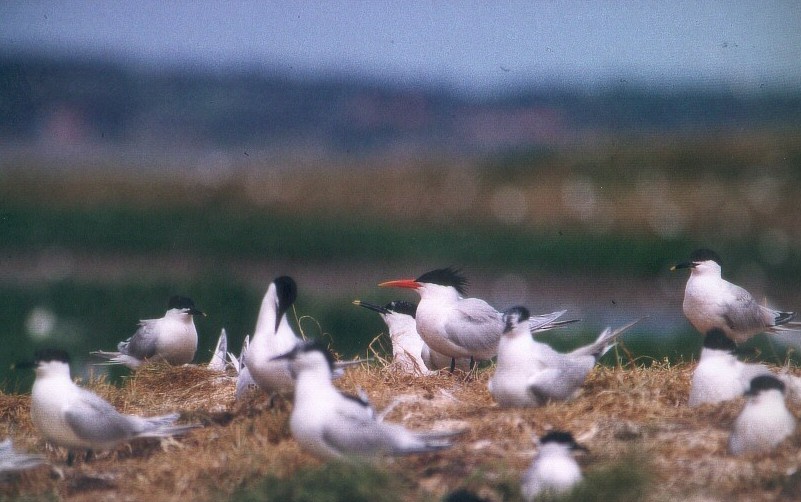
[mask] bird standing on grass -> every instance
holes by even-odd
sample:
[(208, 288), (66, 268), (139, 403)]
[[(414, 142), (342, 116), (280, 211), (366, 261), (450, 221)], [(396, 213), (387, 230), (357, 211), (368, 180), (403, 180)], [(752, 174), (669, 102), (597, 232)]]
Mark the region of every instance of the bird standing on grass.
[(50, 442), (69, 449), (68, 464), (72, 463), (75, 449), (95, 450), (112, 448), (122, 443), (139, 438), (163, 438), (182, 434), (200, 426), (195, 424), (177, 425), (178, 413), (146, 418), (121, 414), (109, 403), (95, 394), (78, 386), (71, 380), (68, 354), (62, 350), (46, 349), (37, 352), (33, 363), (28, 364), (35, 368), (36, 377), (32, 388), (31, 405), (31, 419), (36, 429)]
[(293, 436), (303, 449), (318, 456), (329, 459), (368, 460), (385, 455), (403, 455), (433, 452), (450, 447), (452, 443), (451, 439), (462, 432), (416, 432), (408, 430), (402, 426), (381, 421), (367, 400), (341, 393), (332, 384), (333, 358), (328, 350), (318, 342), (306, 342), (297, 345), (293, 351), (278, 358), (289, 363), (291, 371), (295, 379), (294, 405), (290, 417), (290, 428)]
[(532, 501), (541, 496), (557, 496), (567, 493), (577, 485), (583, 478), (580, 468), (572, 453), (580, 449), (586, 452), (586, 448), (577, 444), (570, 432), (552, 431), (539, 439), (539, 450), (531, 465), (523, 477), (521, 491), (525, 500)]
[[(411, 374), (424, 375), (431, 374), (437, 370), (450, 367), (451, 358), (430, 349), (421, 338), (417, 331), (415, 318), (417, 307), (414, 303), (402, 301), (393, 301), (382, 307), (371, 303), (355, 300), (354, 304), (379, 313), (387, 326), (392, 345), (393, 361), (401, 371)], [(456, 366), (465, 371), (469, 369), (470, 362), (468, 358), (461, 358), (456, 361)]]
[[(416, 324), (419, 335), (431, 349), (452, 358), (452, 368), (456, 358), (472, 358), (476, 360), (489, 360), (497, 354), (499, 340), (504, 329), (504, 323), (500, 312), (483, 300), (475, 298), (465, 298), (467, 281), (458, 271), (452, 268), (444, 268), (427, 272), (416, 279), (396, 280), (380, 283), (379, 287), (394, 287), (414, 289), (419, 294), (421, 299), (416, 312)], [(543, 331), (575, 321), (555, 321), (566, 311), (560, 311), (532, 318), (532, 331)]]
[(742, 288), (721, 278), (721, 260), (718, 254), (708, 249), (699, 249), (690, 254), (690, 260), (673, 266), (671, 270), (689, 268), (691, 272), (686, 285), (683, 303), (683, 311), (687, 319), (700, 333), (705, 334), (714, 328), (721, 329), (731, 339), (737, 343), (742, 343), (759, 333), (773, 333), (801, 328), (798, 323), (790, 322), (795, 318), (795, 313), (775, 310), (758, 304), (749, 292)]
[(172, 296), (168, 302), (168, 309), (162, 318), (145, 320), (141, 320), (139, 329), (128, 339), (119, 343), (117, 352), (96, 351), (91, 353), (108, 360), (108, 364), (122, 364), (132, 369), (136, 369), (143, 363), (147, 361), (164, 361), (173, 365), (189, 364), (194, 358), (198, 343), (198, 337), (193, 318), (194, 315), (206, 315), (201, 311), (197, 309), (192, 299), (180, 296)]
[(747, 399), (745, 406), (735, 421), (728, 443), (729, 453), (736, 455), (744, 453), (767, 452), (773, 449), (794, 432), (796, 425), (795, 418), (786, 407), (784, 394), (785, 386), (779, 379), (770, 375), (760, 375), (751, 380), (750, 387), (746, 393)]
[(535, 341), (529, 331), (537, 326), (529, 323), (529, 311), (523, 307), (513, 307), (504, 313), (505, 328), (499, 343), (496, 369), (488, 384), (489, 391), (498, 404), (504, 407), (531, 407), (542, 406), (551, 400), (558, 401), (567, 400), (575, 394), (599, 359), (613, 346), (620, 335), (639, 321), (633, 322), (614, 331), (607, 327), (592, 344), (579, 348), (569, 353), (559, 353), (546, 344)]
[(760, 364), (750, 364), (738, 360), (735, 354), (736, 346), (735, 342), (726, 336), (725, 332), (718, 328), (713, 328), (706, 333), (699, 361), (692, 375), (688, 405), (693, 407), (708, 403), (714, 404), (734, 399), (743, 395), (748, 389), (753, 378), (760, 375), (772, 374), (767, 368)]

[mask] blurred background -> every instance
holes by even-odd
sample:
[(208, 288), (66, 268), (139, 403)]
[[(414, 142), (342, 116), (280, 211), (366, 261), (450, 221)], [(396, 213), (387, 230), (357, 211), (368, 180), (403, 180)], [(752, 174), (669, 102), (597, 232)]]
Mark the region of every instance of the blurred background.
[[(801, 203), (801, 7), (795, 2), (644, 2), (633, 5), (611, 1), (491, 2), (92, 2), (4, 1), (0, 6), (0, 341), (0, 383), (9, 390), (25, 389), (33, 377), (8, 370), (13, 362), (31, 358), (34, 348), (57, 345), (71, 351), (80, 368), (90, 361), (89, 350), (110, 349), (135, 331), (139, 319), (162, 317), (170, 294), (190, 295), (209, 316), (195, 320), (201, 339), (196, 361), (207, 361), (222, 326), (227, 329), (233, 351), (253, 328), (262, 296), (273, 277), (289, 273), (299, 282), (299, 298), (291, 315), (306, 336), (325, 337), (343, 356), (366, 355), (368, 343), (386, 329), (378, 316), (350, 304), (355, 297), (372, 302), (417, 298), (412, 292), (376, 288), (382, 280), (416, 277), (429, 269), (457, 265), (470, 280), (470, 293), (503, 308), (522, 303), (538, 313), (564, 309), (583, 322), (546, 338), (560, 346), (574, 346), (605, 327), (649, 315), (623, 342), (634, 358), (688, 360), (697, 354), (701, 340), (680, 312), (687, 271), (668, 271), (697, 247), (712, 247), (724, 258), (724, 277), (749, 288), (762, 302), (788, 310), (801, 309)], [(753, 342), (764, 358), (782, 361), (786, 348), (761, 336)]]

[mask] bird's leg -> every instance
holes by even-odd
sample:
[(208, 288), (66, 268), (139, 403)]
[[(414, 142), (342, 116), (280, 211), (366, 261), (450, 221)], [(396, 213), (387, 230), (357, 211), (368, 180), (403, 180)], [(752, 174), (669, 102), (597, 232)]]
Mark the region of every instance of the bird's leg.
[(75, 454), (74, 454), (73, 450), (69, 449), (68, 452), (66, 464), (69, 467), (73, 466), (75, 458)]
[(94, 451), (91, 449), (87, 449), (85, 453), (85, 462), (87, 463), (94, 459), (95, 458)]
[(452, 374), (455, 370), (456, 362), (455, 358), (452, 358), (451, 361), (450, 367), (450, 371)]
[(476, 368), (477, 364), (473, 356), (471, 356), (470, 361), (469, 368), (471, 372)]

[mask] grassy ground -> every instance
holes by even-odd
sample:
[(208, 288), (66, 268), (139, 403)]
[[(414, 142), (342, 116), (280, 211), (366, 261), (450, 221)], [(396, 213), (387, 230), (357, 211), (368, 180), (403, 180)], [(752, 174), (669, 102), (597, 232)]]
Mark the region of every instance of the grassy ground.
[[(421, 377), (402, 376), (381, 363), (350, 369), (337, 385), (346, 390), (364, 389), (379, 410), (397, 399), (399, 403), (386, 419), (412, 428), (467, 427), (467, 431), (452, 449), (434, 454), (384, 460), (370, 467), (324, 463), (300, 450), (287, 428), (291, 401), (280, 401), (271, 409), (262, 395), (241, 404), (233, 401), (234, 379), (195, 366), (171, 367), (158, 365), (144, 368), (119, 387), (96, 380), (84, 382), (126, 413), (156, 414), (179, 409), (185, 420), (205, 423), (205, 427), (175, 441), (134, 443), (100, 455), (91, 462), (65, 466), (65, 451), (48, 449), (29, 421), (29, 396), (0, 394), (0, 436), (12, 436), (20, 450), (46, 451), (52, 467), (40, 467), (0, 485), (0, 498), (42, 498), (69, 500), (437, 500), (457, 490), (468, 490), (490, 500), (519, 500), (519, 480), (536, 451), (531, 438), (551, 429), (571, 430), (591, 451), (579, 459), (589, 480), (576, 497), (600, 500), (790, 500), (798, 496), (801, 434), (796, 434), (772, 454), (735, 457), (726, 454), (727, 433), (743, 401), (691, 410), (686, 405), (692, 364), (598, 367), (589, 376), (581, 394), (570, 402), (530, 410), (497, 408), (485, 387), (493, 367), (483, 369), (472, 379), (458, 373)], [(793, 405), (794, 414), (801, 414), (801, 407)]]

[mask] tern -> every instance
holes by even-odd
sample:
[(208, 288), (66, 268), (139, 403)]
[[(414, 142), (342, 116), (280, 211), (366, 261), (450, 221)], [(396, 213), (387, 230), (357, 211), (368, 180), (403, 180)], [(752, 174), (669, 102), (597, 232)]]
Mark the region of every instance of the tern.
[(539, 450), (531, 465), (523, 477), (521, 491), (525, 500), (530, 501), (545, 495), (555, 496), (565, 494), (574, 488), (583, 478), (580, 468), (572, 453), (578, 450), (586, 451), (586, 447), (577, 444), (570, 432), (552, 431), (539, 439)]
[(285, 314), (297, 299), (297, 285), (290, 276), (280, 276), (273, 280), (268, 287), (261, 305), (253, 336), (246, 350), (242, 356), (243, 362), (251, 377), (262, 390), (268, 394), (290, 391), (294, 385), (288, 361), (275, 358), (291, 351), (301, 340), (292, 329)]
[(705, 334), (713, 328), (723, 329), (726, 335), (737, 343), (741, 343), (760, 333), (766, 332), (770, 333), (798, 329), (801, 325), (792, 322), (796, 313), (774, 310), (758, 304), (749, 292), (742, 288), (721, 278), (721, 260), (718, 254), (708, 249), (699, 249), (690, 254), (690, 260), (673, 266), (671, 270), (689, 268), (691, 272), (686, 285), (683, 303), (683, 311), (687, 319), (700, 333)]
[(760, 364), (750, 364), (738, 360), (735, 354), (736, 344), (732, 339), (728, 338), (723, 330), (718, 328), (713, 328), (705, 335), (704, 342), (698, 364), (693, 373), (688, 404), (693, 407), (708, 403), (714, 404), (734, 399), (743, 395), (748, 389), (753, 378), (760, 375), (772, 374), (767, 368)]
[(122, 364), (132, 369), (136, 369), (146, 361), (164, 361), (173, 365), (181, 365), (190, 363), (194, 358), (198, 343), (198, 338), (193, 318), (194, 315), (206, 315), (201, 311), (197, 309), (192, 299), (180, 296), (172, 296), (168, 302), (168, 309), (162, 318), (145, 320), (141, 320), (139, 329), (128, 339), (118, 344), (116, 352), (96, 351), (91, 353), (108, 360), (108, 364)]
[[(379, 287), (393, 287), (414, 289), (421, 296), (416, 315), (416, 324), (419, 335), (431, 349), (452, 358), (472, 358), (476, 360), (489, 360), (497, 354), (499, 340), (504, 329), (504, 323), (500, 312), (483, 300), (475, 298), (465, 298), (467, 281), (456, 269), (449, 267), (428, 272), (415, 279), (394, 280), (381, 283)], [(532, 318), (532, 331), (543, 331), (576, 321), (555, 321), (566, 311), (561, 311)]]
[[(355, 299), (354, 304), (379, 313), (387, 326), (392, 345), (393, 361), (402, 372), (411, 374), (428, 375), (433, 373), (440, 369), (448, 368), (451, 363), (451, 358), (430, 349), (421, 338), (417, 331), (415, 317), (417, 305), (413, 303), (397, 300), (381, 306)], [(461, 358), (456, 361), (456, 366), (465, 371), (469, 369), (470, 362), (468, 358)]]
[(529, 311), (524, 307), (511, 307), (504, 314), (505, 329), (500, 340), (496, 369), (488, 384), (489, 391), (497, 403), (503, 407), (532, 407), (541, 406), (550, 401), (563, 401), (569, 399), (577, 392), (596, 363), (615, 343), (619, 336), (639, 321), (635, 321), (615, 330), (607, 327), (593, 343), (568, 353), (559, 353), (546, 344), (535, 341), (529, 331), (538, 327), (529, 323)]
[(62, 350), (47, 349), (37, 351), (33, 365), (36, 374), (31, 397), (31, 419), (36, 429), (51, 443), (70, 449), (68, 464), (72, 464), (73, 450), (80, 449), (91, 450), (108, 449), (137, 438), (161, 438), (184, 434), (200, 425), (195, 424), (175, 425), (180, 414), (176, 413), (146, 418), (119, 413), (112, 405), (97, 395), (76, 385), (70, 378), (69, 355)]
[(287, 362), (295, 379), (294, 405), (290, 417), (290, 429), (294, 438), (306, 451), (326, 459), (369, 460), (385, 455), (402, 455), (434, 452), (452, 446), (452, 438), (464, 431), (432, 432), (417, 432), (411, 431), (398, 424), (393, 424), (382, 421), (366, 399), (344, 394), (334, 387), (332, 380), (334, 361), (330, 352), (318, 341), (299, 343), (292, 351), (277, 358)]
[(0, 443), (0, 479), (3, 479), (5, 475), (33, 468), (46, 463), (45, 458), (41, 455), (24, 453), (16, 451), (13, 447), (11, 438), (7, 438)]
[[(240, 373), (241, 385), (238, 381), (237, 394), (241, 396), (249, 385), (248, 376), (268, 395), (293, 391), (294, 381), (287, 360), (277, 357), (291, 352), (302, 340), (294, 332), (287, 319), (286, 313), (297, 297), (297, 285), (290, 276), (280, 276), (271, 283), (263, 299), (253, 336), (242, 356), (243, 369)], [(334, 377), (342, 376), (345, 367), (362, 363), (362, 360), (337, 362)]]
[(794, 432), (796, 425), (795, 418), (786, 407), (784, 394), (785, 386), (779, 379), (770, 375), (761, 375), (756, 377), (751, 381), (749, 390), (745, 393), (747, 400), (743, 409), (735, 421), (728, 443), (728, 449), (730, 453), (735, 455), (753, 452), (766, 452), (773, 449)]

